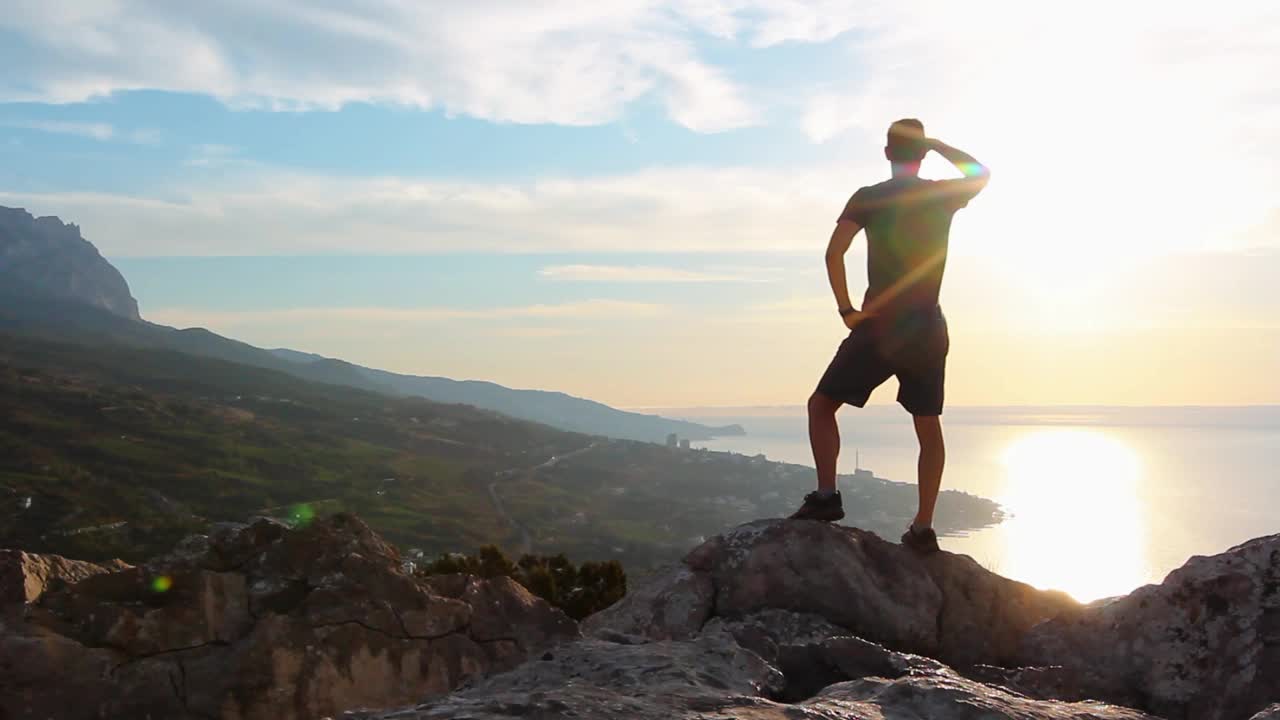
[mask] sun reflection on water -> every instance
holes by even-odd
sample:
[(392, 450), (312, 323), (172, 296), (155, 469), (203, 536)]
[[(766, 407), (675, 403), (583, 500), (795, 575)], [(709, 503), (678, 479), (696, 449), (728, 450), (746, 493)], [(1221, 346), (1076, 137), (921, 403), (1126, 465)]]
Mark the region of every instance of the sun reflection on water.
[(1105, 433), (1090, 430), (1058, 429), (1033, 432), (1017, 439), (1002, 456), (1006, 487), (1000, 501), (1012, 515), (1003, 525), (1006, 548), (999, 572), (1038, 587), (1064, 590), (1082, 602), (1125, 593), (1149, 580), (1146, 553), (1146, 523), (1139, 491), (1143, 472), (1139, 456), (1124, 443)]

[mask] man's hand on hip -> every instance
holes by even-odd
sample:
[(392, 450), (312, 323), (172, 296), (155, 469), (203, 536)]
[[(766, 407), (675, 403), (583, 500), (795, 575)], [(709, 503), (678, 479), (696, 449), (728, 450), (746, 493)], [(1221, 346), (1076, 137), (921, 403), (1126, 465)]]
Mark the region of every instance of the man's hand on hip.
[(840, 313), (845, 325), (848, 329), (852, 330), (860, 323), (872, 315), (866, 312), (850, 308)]

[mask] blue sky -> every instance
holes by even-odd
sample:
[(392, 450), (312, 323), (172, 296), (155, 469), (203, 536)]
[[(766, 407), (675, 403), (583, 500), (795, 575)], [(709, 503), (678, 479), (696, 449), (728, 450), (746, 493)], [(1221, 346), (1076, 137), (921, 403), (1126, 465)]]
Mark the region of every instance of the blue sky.
[[(945, 300), (954, 328), (954, 399), (967, 404), (1280, 402), (1278, 303), (1268, 280), (1280, 269), (1280, 100), (1263, 68), (1280, 66), (1280, 15), (1274, 3), (1245, 1), (1216, 9), (1173, 3), (1158, 14), (1116, 3), (793, 2), (789, 0), (622, 0), (582, 3), (209, 2), (203, 3), (19, 1), (0, 21), (0, 203), (71, 220), (126, 274), (147, 318), (175, 325), (201, 325), (261, 345), (294, 347), (393, 369), (559, 389), (631, 406), (801, 403), (841, 333), (820, 259), (834, 217), (852, 190), (883, 177), (882, 130), (897, 116), (920, 116), (933, 134), (971, 151), (996, 170), (990, 189), (956, 221)], [(852, 291), (861, 292), (861, 248), (850, 256)], [(926, 175), (954, 172), (934, 157)]]

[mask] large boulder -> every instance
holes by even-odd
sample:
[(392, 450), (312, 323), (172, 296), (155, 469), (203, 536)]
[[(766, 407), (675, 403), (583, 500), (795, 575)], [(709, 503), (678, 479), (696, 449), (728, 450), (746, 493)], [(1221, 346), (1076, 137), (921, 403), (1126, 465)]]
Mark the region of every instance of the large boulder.
[(1194, 557), (1159, 584), (1143, 587), (1124, 597), (1102, 602), (1065, 614), (1036, 628), (1026, 639), (1023, 658), (1028, 664), (1054, 666), (1056, 674), (1068, 674), (1076, 696), (1094, 696), (1143, 707), (1172, 720), (1231, 720), (1245, 718), (1280, 700), (1280, 535), (1259, 538), (1212, 557)]
[(512, 667), (560, 642), (580, 637), (575, 622), (511, 581), (462, 577), (422, 580), (404, 572), (399, 554), (355, 517), (337, 514), (298, 531), (265, 519), (246, 526), (224, 525), (185, 542), (171, 554), (139, 567), (90, 575), (73, 584), (49, 590), (28, 609), (26, 621), (9, 626), (0, 638), (0, 718), (95, 718), (184, 717), (312, 719), (354, 708), (403, 704), (451, 690), (467, 680)]
[[(1142, 588), (1127, 596), (1084, 606), (1059, 593), (1041, 591), (990, 573), (969, 558), (944, 552), (922, 557), (861, 530), (805, 521), (761, 521), (744, 525), (695, 549), (678, 565), (654, 575), (615, 606), (586, 620), (583, 630), (596, 638), (688, 639), (712, 629), (725, 632), (781, 670), (788, 679), (780, 699), (805, 698), (857, 675), (893, 676), (884, 656), (866, 652), (866, 641), (945, 663), (943, 677), (961, 676), (965, 683), (998, 688), (1042, 701), (1078, 702), (1095, 698), (1177, 720), (1245, 720), (1280, 700), (1280, 536), (1260, 538), (1216, 556), (1193, 558), (1159, 585)], [(889, 687), (920, 687), (920, 682), (893, 677)], [(838, 654), (829, 639), (845, 634), (861, 639), (840, 642)]]
[(1042, 591), (991, 573), (968, 557), (944, 553), (924, 557), (863, 530), (810, 521), (765, 521), (745, 524), (696, 548), (678, 565), (653, 576), (616, 605), (588, 619), (583, 627), (589, 634), (616, 633), (637, 634), (656, 639), (693, 637), (710, 618), (736, 619), (774, 608), (815, 615), (849, 633), (904, 651), (926, 655), (960, 667), (978, 664), (1006, 665), (1017, 659), (1024, 634), (1038, 623), (1081, 606), (1063, 593)]

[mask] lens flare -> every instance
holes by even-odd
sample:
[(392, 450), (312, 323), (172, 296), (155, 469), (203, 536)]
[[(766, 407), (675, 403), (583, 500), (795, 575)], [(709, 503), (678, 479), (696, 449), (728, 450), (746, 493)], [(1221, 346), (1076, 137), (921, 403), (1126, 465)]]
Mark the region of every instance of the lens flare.
[(161, 593), (166, 592), (172, 588), (173, 584), (172, 578), (166, 575), (160, 575), (152, 579), (151, 584), (151, 588), (154, 592)]
[(313, 508), (309, 504), (302, 503), (294, 506), (291, 510), (289, 518), (291, 523), (294, 527), (304, 527), (311, 523), (314, 519), (316, 514)]

